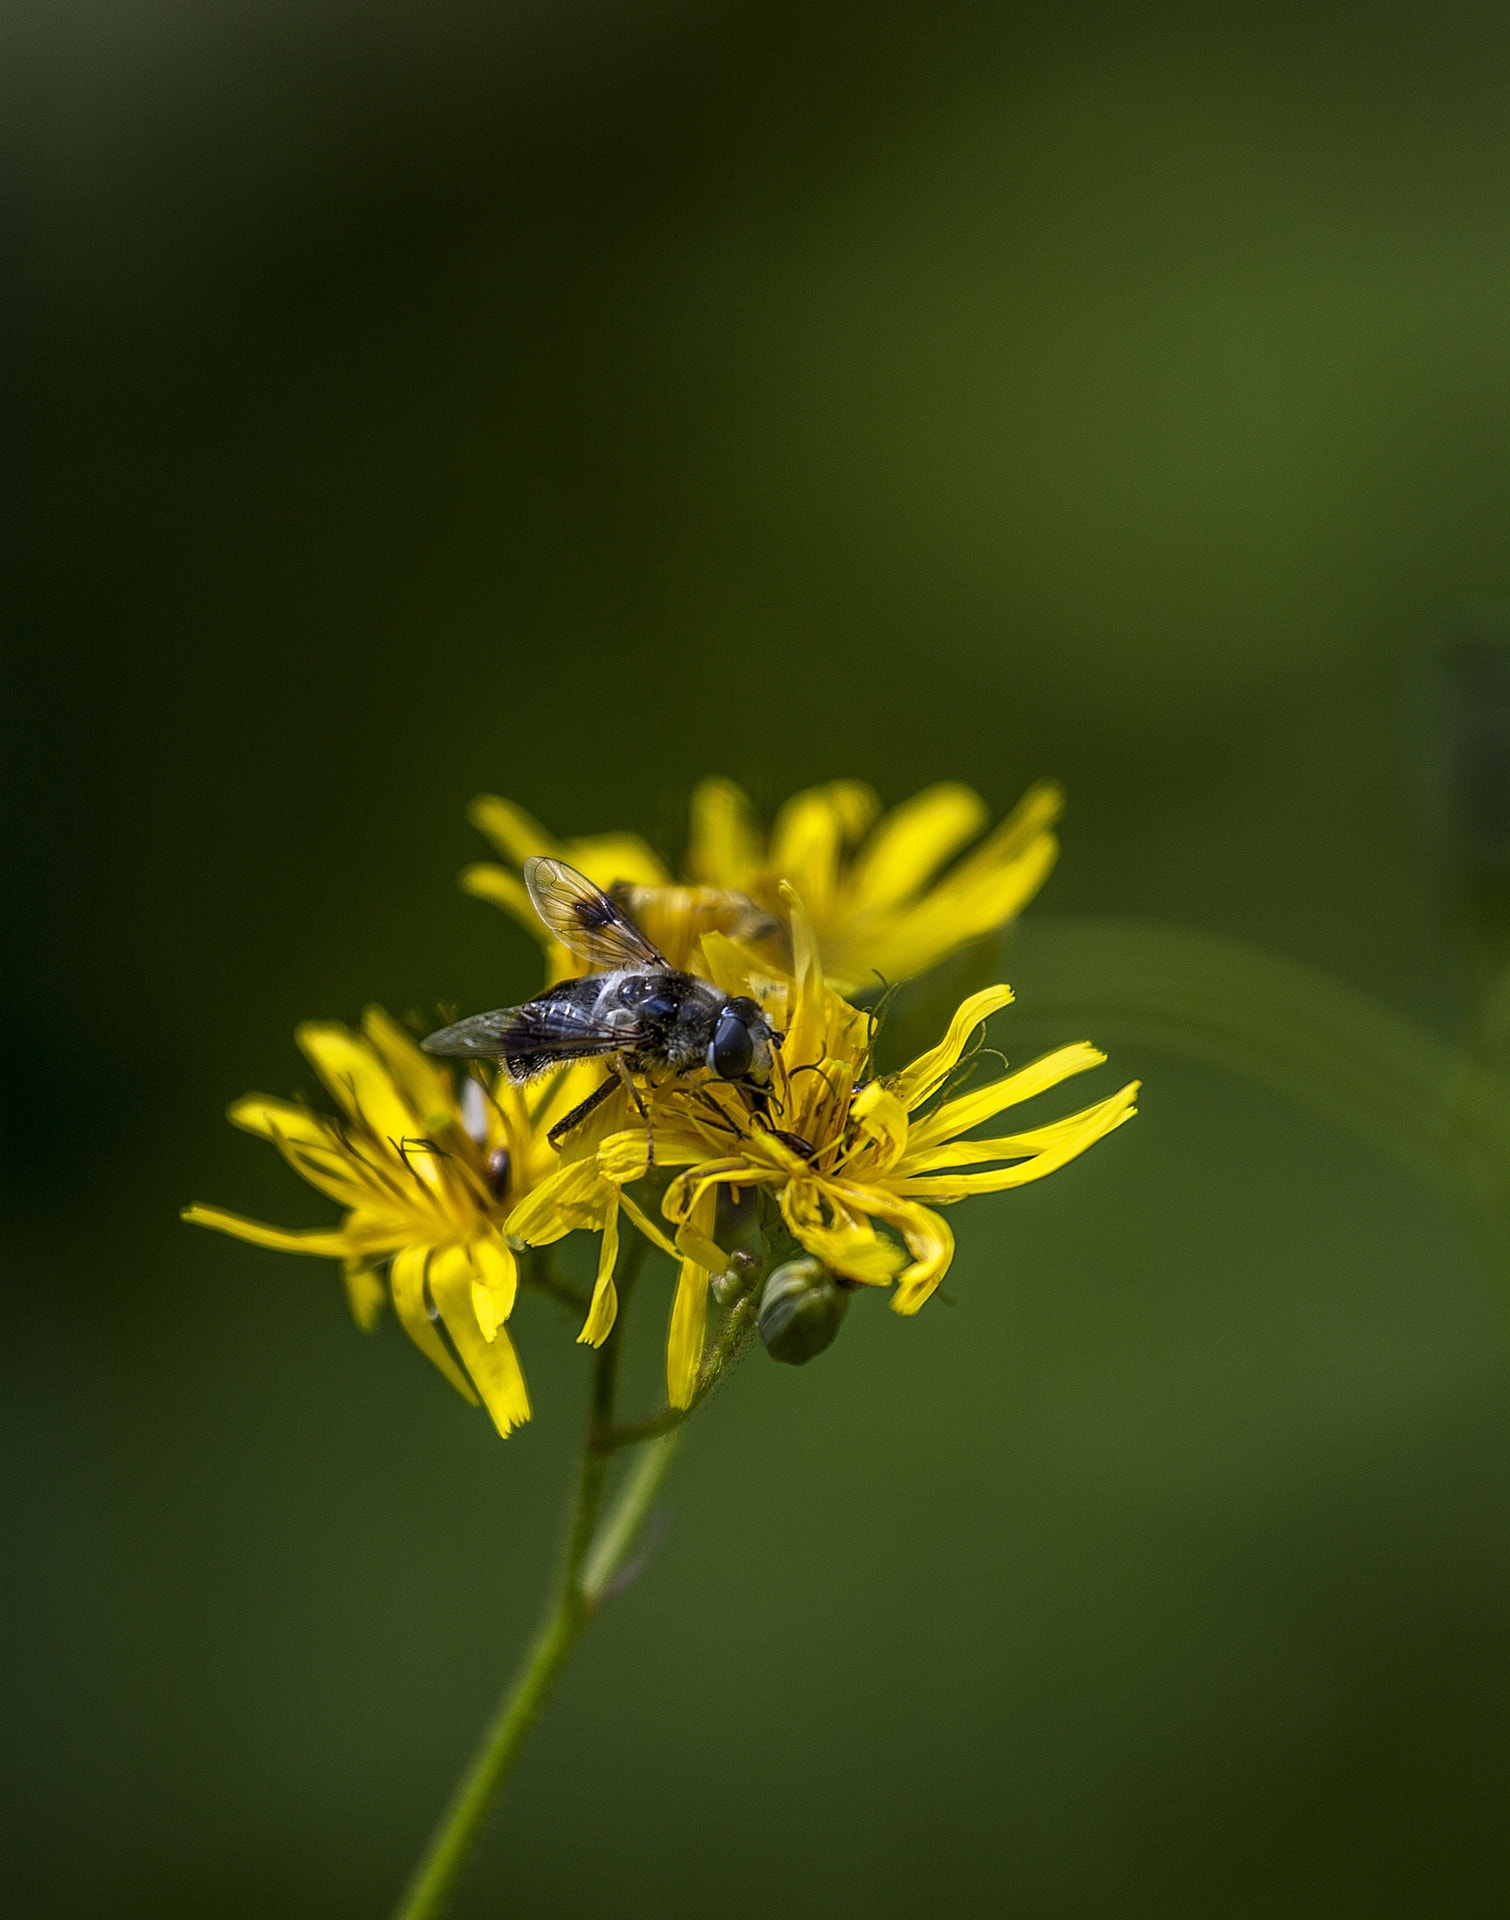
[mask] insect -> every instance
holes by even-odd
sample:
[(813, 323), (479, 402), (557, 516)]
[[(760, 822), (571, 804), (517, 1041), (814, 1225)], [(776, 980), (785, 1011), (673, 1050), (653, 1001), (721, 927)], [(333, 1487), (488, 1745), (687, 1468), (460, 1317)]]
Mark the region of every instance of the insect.
[(621, 1083), (627, 1086), (643, 1117), (645, 1110), (630, 1075), (668, 1068), (678, 1075), (705, 1066), (718, 1078), (762, 1088), (770, 1082), (772, 1049), (780, 1040), (751, 998), (727, 995), (715, 986), (673, 967), (609, 896), (565, 862), (536, 856), (523, 863), (524, 880), (535, 908), (551, 934), (594, 971), (547, 988), (521, 1006), (475, 1015), (428, 1037), (422, 1047), (433, 1055), (497, 1060), (511, 1080), (522, 1083), (560, 1063), (602, 1057), (612, 1068), (604, 1082), (549, 1131), (552, 1145), (590, 1114)]

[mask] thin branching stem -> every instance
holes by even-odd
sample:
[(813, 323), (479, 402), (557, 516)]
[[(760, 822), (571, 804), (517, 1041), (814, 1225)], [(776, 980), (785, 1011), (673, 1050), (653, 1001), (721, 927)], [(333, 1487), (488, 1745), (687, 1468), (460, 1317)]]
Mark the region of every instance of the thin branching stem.
[[(596, 1586), (584, 1587), (582, 1569), (598, 1527), (610, 1456), (599, 1440), (611, 1429), (626, 1308), (649, 1245), (637, 1234), (627, 1241), (617, 1282), (622, 1306), (614, 1327), (595, 1355), (587, 1427), (572, 1500), (561, 1566), (545, 1615), (438, 1827), (395, 1914), (395, 1920), (432, 1920), (444, 1910), (548, 1693), (597, 1608), (602, 1593), (617, 1567), (594, 1560)], [(619, 1558), (632, 1543), (634, 1528), (617, 1530)], [(539, 1286), (548, 1270), (539, 1264), (530, 1278)]]
[(529, 1249), (520, 1260), (520, 1278), (525, 1286), (545, 1294), (584, 1317), (590, 1308), (590, 1295), (559, 1274), (552, 1258), (553, 1248)]
[[(587, 1423), (570, 1510), (560, 1571), (544, 1616), (395, 1913), (394, 1920), (433, 1920), (443, 1912), (548, 1694), (589, 1622), (621, 1583), (636, 1576), (626, 1561), (668, 1472), (686, 1416), (706, 1399), (741, 1354), (754, 1330), (758, 1277), (751, 1279), (729, 1312), (719, 1338), (703, 1364), (693, 1405), (622, 1426), (615, 1421), (615, 1405), (623, 1332), (634, 1286), (650, 1245), (637, 1231), (627, 1237), (616, 1282), (620, 1304), (614, 1327), (595, 1355)], [(584, 1311), (588, 1303), (543, 1260), (532, 1260), (525, 1267), (526, 1282)], [(614, 1453), (637, 1445), (645, 1448), (626, 1473), (605, 1515), (604, 1489)]]

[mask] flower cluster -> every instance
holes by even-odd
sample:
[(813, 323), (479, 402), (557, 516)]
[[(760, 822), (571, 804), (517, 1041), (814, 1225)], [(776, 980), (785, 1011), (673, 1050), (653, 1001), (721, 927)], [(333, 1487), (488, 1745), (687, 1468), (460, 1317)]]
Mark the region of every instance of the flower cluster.
[(976, 1085), (974, 1044), (986, 1019), (1013, 999), (997, 985), (964, 1001), (938, 1044), (895, 1074), (874, 1071), (877, 1016), (846, 999), (876, 973), (893, 982), (917, 975), (1010, 919), (1043, 882), (1056, 856), (1057, 790), (1041, 785), (991, 832), (983, 803), (964, 786), (938, 785), (884, 816), (870, 788), (840, 781), (795, 796), (764, 835), (745, 796), (728, 780), (698, 787), (683, 881), (633, 834), (558, 841), (510, 802), (480, 798), (472, 816), (509, 863), (469, 867), (462, 885), (514, 913), (543, 938), (550, 983), (582, 968), (542, 927), (518, 870), (534, 854), (567, 861), (616, 898), (673, 965), (755, 1002), (780, 1038), (768, 1087), (697, 1071), (628, 1075), (579, 1124), (560, 1125), (604, 1080), (604, 1062), (580, 1059), (522, 1087), (503, 1072), (452, 1079), (379, 1011), (368, 1011), (360, 1035), (334, 1025), (305, 1025), (297, 1038), (338, 1109), (334, 1115), (255, 1094), (231, 1108), (232, 1122), (272, 1142), (298, 1174), (346, 1210), (338, 1228), (287, 1231), (202, 1205), (184, 1217), (263, 1246), (339, 1259), (354, 1317), (370, 1327), (388, 1297), (408, 1336), (465, 1396), (483, 1402), (501, 1434), (530, 1418), (527, 1391), (507, 1325), (522, 1274), (518, 1256), (582, 1230), (599, 1235), (596, 1280), (577, 1338), (600, 1346), (615, 1325), (621, 1220), (680, 1264), (666, 1347), (669, 1405), (687, 1409), (698, 1394), (712, 1288), (735, 1264), (719, 1241), (720, 1199), (756, 1204), (768, 1270), (784, 1243), (831, 1292), (886, 1287), (896, 1312), (915, 1314), (941, 1282), (955, 1246), (941, 1207), (1047, 1176), (1133, 1115), (1136, 1082), (1068, 1117), (1014, 1133), (974, 1138), (973, 1129), (1105, 1058), (1083, 1042)]
[(881, 978), (895, 982), (921, 975), (971, 941), (1005, 926), (1042, 886), (1058, 856), (1053, 826), (1062, 811), (1062, 794), (1049, 782), (1032, 787), (1009, 816), (981, 838), (990, 814), (978, 794), (958, 783), (940, 783), (884, 815), (876, 792), (860, 781), (837, 781), (799, 793), (781, 808), (767, 837), (741, 788), (717, 777), (701, 782), (693, 793), (685, 882), (677, 884), (656, 853), (632, 833), (558, 840), (514, 803), (487, 795), (474, 802), (470, 816), (507, 862), (473, 864), (461, 874), (462, 887), (512, 914), (544, 942), (552, 980), (579, 971), (576, 961), (544, 931), (517, 871), (532, 854), (562, 858), (601, 887), (618, 889), (638, 923), (675, 965), (697, 968), (699, 938), (711, 930), (731, 935), (790, 965), (790, 916), (785, 889), (795, 889), (811, 918), (830, 985), (850, 994)]

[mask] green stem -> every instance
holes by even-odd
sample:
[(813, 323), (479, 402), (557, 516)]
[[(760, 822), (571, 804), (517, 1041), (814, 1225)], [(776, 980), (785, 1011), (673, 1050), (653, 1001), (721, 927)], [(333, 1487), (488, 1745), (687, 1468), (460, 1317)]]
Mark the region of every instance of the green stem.
[(616, 1499), (602, 1523), (581, 1565), (580, 1586), (590, 1609), (602, 1604), (610, 1584), (623, 1566), (625, 1558), (651, 1508), (670, 1467), (682, 1435), (673, 1428), (648, 1445), (626, 1477)]
[(637, 1233), (628, 1243), (618, 1287), (621, 1307), (613, 1330), (595, 1356), (589, 1414), (560, 1576), (548, 1609), (396, 1911), (394, 1920), (430, 1920), (444, 1910), (466, 1863), (481, 1836), (500, 1791), (551, 1688), (597, 1608), (670, 1463), (669, 1452), (651, 1481), (641, 1470), (631, 1476), (609, 1518), (613, 1552), (593, 1551), (591, 1581), (583, 1575), (597, 1529), (610, 1455), (602, 1440), (612, 1429), (622, 1332), (629, 1300), (649, 1245)]
[(520, 1274), (524, 1284), (556, 1300), (576, 1313), (585, 1316), (590, 1306), (590, 1296), (556, 1272), (553, 1256), (554, 1248), (529, 1249), (520, 1262)]
[(395, 1914), (395, 1920), (427, 1920), (443, 1911), (465, 1864), (482, 1833), (494, 1803), (556, 1677), (563, 1668), (586, 1622), (581, 1609), (562, 1595), (541, 1625), (459, 1788)]
[[(615, 1424), (614, 1411), (623, 1330), (631, 1295), (650, 1244), (636, 1232), (628, 1239), (617, 1284), (620, 1304), (614, 1327), (595, 1357), (589, 1412), (561, 1572), (547, 1612), (472, 1760), (394, 1916), (394, 1920), (432, 1920), (444, 1910), (546, 1698), (584, 1630), (608, 1597), (671, 1466), (685, 1418), (713, 1391), (743, 1351), (755, 1328), (761, 1274), (754, 1274), (728, 1314), (718, 1339), (703, 1365), (692, 1405), (624, 1426)], [(606, 1517), (601, 1510), (607, 1474), (614, 1452), (642, 1444), (646, 1449), (626, 1474)], [(546, 1284), (547, 1267), (535, 1262), (531, 1282), (559, 1295), (567, 1286)]]
[(605, 1452), (614, 1452), (655, 1442), (677, 1431), (685, 1421), (690, 1410), (667, 1407), (658, 1413), (640, 1420), (618, 1424), (604, 1436), (600, 1444)]
[(721, 1382), (741, 1355), (755, 1329), (761, 1285), (765, 1268), (759, 1269), (730, 1309), (718, 1340), (703, 1362), (693, 1400), (687, 1408), (668, 1407), (651, 1417), (607, 1427), (595, 1443), (607, 1452), (645, 1444), (674, 1434)]

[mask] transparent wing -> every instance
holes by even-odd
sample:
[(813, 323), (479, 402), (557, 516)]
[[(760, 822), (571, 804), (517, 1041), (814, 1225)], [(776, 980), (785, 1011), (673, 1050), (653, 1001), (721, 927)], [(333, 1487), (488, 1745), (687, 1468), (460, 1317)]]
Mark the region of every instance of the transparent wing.
[(650, 1031), (626, 1020), (610, 1022), (564, 997), (542, 996), (524, 1005), (476, 1015), (427, 1037), (422, 1043), (425, 1052), (449, 1057), (480, 1058), (501, 1062), (513, 1079), (523, 1080), (554, 1065), (636, 1048), (651, 1037)]
[(536, 856), (525, 860), (522, 873), (533, 903), (546, 927), (569, 951), (597, 972), (636, 967), (666, 967), (669, 963), (606, 893), (571, 866), (554, 859)]
[(421, 1042), (422, 1050), (433, 1055), (464, 1058), (501, 1059), (509, 1031), (515, 1024), (522, 1009), (507, 1008), (476, 1015), (429, 1035)]

